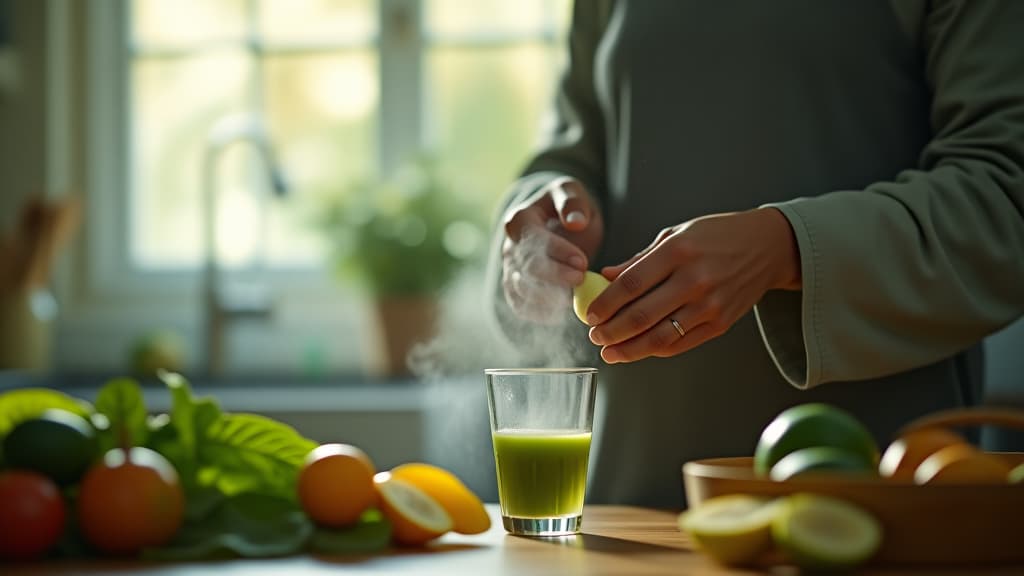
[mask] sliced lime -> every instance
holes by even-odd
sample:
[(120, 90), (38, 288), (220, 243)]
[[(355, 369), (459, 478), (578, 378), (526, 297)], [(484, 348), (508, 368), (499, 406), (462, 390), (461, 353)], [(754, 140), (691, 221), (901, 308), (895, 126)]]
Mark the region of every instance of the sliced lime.
[(687, 533), (698, 547), (718, 561), (727, 565), (739, 565), (751, 562), (771, 548), (771, 525), (778, 511), (777, 501), (748, 495), (726, 495), (710, 499), (699, 506), (680, 515), (679, 520), (680, 528)]
[(1008, 476), (1008, 481), (1011, 483), (1024, 483), (1024, 462), (1011, 470)]
[(772, 525), (772, 534), (777, 544), (800, 566), (806, 568), (842, 568), (856, 566), (870, 559), (881, 545), (883, 530), (878, 521), (870, 514), (858, 507), (845, 501), (829, 497), (809, 494), (797, 494), (786, 499)]

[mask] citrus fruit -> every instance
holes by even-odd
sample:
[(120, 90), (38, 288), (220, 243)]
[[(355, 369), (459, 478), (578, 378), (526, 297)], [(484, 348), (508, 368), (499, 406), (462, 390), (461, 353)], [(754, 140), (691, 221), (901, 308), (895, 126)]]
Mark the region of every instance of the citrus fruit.
[(97, 448), (96, 434), (90, 423), (77, 414), (62, 409), (51, 409), (45, 411), (38, 417), (23, 421), (16, 425), (4, 439), (3, 449), (7, 463), (10, 467), (37, 471), (61, 485), (68, 485), (77, 482), (96, 456)]
[(57, 486), (50, 478), (33, 471), (13, 470), (0, 473), (0, 559), (29, 560), (40, 556), (53, 547), (60, 537), (65, 526), (65, 506)]
[(1020, 464), (1011, 470), (1008, 475), (1008, 481), (1011, 483), (1024, 483), (1024, 464)]
[(374, 480), (380, 499), (382, 513), (392, 524), (392, 536), (398, 544), (410, 546), (421, 545), (451, 530), (453, 526), (452, 518), (437, 501), (409, 482), (392, 477), (391, 472), (382, 472), (375, 475)]
[(879, 471), (881, 475), (897, 480), (913, 481), (915, 470), (930, 455), (947, 446), (966, 443), (965, 439), (952, 431), (942, 428), (925, 428), (909, 432), (894, 441), (886, 448), (879, 464)]
[(422, 463), (409, 463), (398, 466), (391, 471), (392, 477), (405, 481), (415, 486), (436, 500), (453, 519), (453, 531), (463, 534), (477, 534), (487, 531), (491, 525), (491, 521), (480, 499), (471, 491), (451, 472), (438, 467)]
[(914, 475), (914, 482), (918, 484), (961, 484), (984, 483), (1006, 483), (1011, 467), (1000, 458), (980, 451), (968, 444), (954, 444), (941, 449), (926, 458), (916, 469)]
[(297, 485), (298, 496), (303, 509), (312, 520), (322, 526), (338, 528), (355, 524), (365, 510), (376, 504), (377, 496), (373, 481), (375, 469), (371, 459), (360, 449), (352, 445), (335, 443), (321, 445), (310, 452), (299, 473)]
[(695, 545), (721, 563), (728, 565), (742, 565), (753, 561), (771, 548), (771, 524), (778, 511), (778, 501), (754, 496), (736, 494), (715, 497), (679, 515), (679, 527), (694, 541)]
[(861, 564), (872, 557), (881, 544), (883, 531), (881, 525), (872, 515), (858, 507), (842, 500), (824, 496), (808, 494), (796, 494), (785, 499), (771, 526), (773, 539), (784, 552), (801, 567), (823, 569), (852, 567)]
[(135, 447), (126, 451), (119, 448), (108, 451), (101, 462), (94, 465), (86, 474), (81, 484), (78, 499), (79, 525), (86, 540), (100, 551), (113, 554), (131, 554), (149, 546), (159, 546), (169, 541), (175, 535), (182, 523), (184, 512), (184, 497), (175, 468), (161, 455), (147, 448)]
[(876, 468), (878, 460), (878, 450), (873, 438), (863, 425), (847, 412), (830, 405), (818, 403), (811, 403), (792, 407), (779, 414), (762, 432), (755, 451), (754, 462), (755, 473), (760, 476), (767, 476), (774, 465), (789, 453), (804, 448), (825, 446), (843, 450), (862, 459), (869, 468)]
[(590, 271), (586, 271), (584, 275), (584, 281), (573, 289), (573, 304), (574, 312), (581, 322), (587, 324), (586, 315), (591, 302), (611, 283), (600, 274)]
[(863, 474), (874, 471), (873, 467), (869, 467), (863, 458), (845, 450), (824, 446), (799, 449), (788, 454), (776, 463), (770, 470), (770, 479), (777, 481), (784, 481), (788, 479), (806, 474), (839, 473), (848, 473)]

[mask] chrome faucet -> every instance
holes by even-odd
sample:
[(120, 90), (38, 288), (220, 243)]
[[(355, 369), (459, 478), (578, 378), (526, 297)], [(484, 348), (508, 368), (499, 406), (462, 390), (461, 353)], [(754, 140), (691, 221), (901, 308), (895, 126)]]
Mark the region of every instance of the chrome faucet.
[[(203, 209), (203, 230), (204, 262), (202, 279), (205, 368), (210, 376), (219, 376), (223, 374), (226, 359), (225, 332), (229, 321), (238, 318), (267, 318), (272, 310), (272, 298), (265, 286), (253, 284), (235, 284), (229, 287), (222, 282), (217, 253), (216, 238), (217, 209), (216, 166), (220, 153), (230, 144), (241, 141), (250, 142), (263, 161), (274, 196), (282, 197), (289, 191), (263, 123), (249, 115), (232, 115), (218, 120), (207, 133), (202, 163)], [(263, 236), (262, 231), (257, 237), (262, 246)], [(261, 249), (258, 256), (265, 256)]]

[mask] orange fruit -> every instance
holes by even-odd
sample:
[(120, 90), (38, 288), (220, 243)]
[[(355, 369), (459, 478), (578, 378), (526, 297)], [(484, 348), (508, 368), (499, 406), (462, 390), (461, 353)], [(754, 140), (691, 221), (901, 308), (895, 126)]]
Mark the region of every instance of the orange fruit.
[(878, 469), (881, 475), (897, 480), (912, 482), (917, 468), (928, 457), (939, 450), (948, 446), (967, 443), (962, 436), (943, 428), (924, 428), (907, 433), (891, 443), (887, 448), (881, 459)]
[(108, 451), (101, 461), (88, 470), (81, 484), (78, 500), (78, 519), (83, 534), (88, 542), (101, 551), (113, 554), (133, 554), (146, 547), (162, 545), (171, 540), (181, 526), (184, 516), (184, 497), (175, 468), (161, 454), (146, 448), (136, 447), (126, 451), (119, 448)]
[(985, 483), (1006, 483), (1010, 469), (1009, 465), (998, 457), (982, 452), (967, 444), (954, 444), (941, 449), (925, 459), (918, 467), (913, 477), (916, 484), (962, 484)]
[(314, 522), (322, 526), (337, 528), (355, 524), (365, 510), (376, 504), (377, 495), (373, 480), (375, 467), (365, 452), (355, 446), (335, 443), (321, 445), (310, 452), (299, 473), (297, 485), (298, 496), (303, 509)]
[(452, 473), (444, 469), (424, 463), (409, 463), (398, 466), (391, 471), (392, 477), (411, 483), (436, 500), (453, 519), (453, 531), (463, 534), (477, 534), (487, 531), (491, 525), (491, 520), (481, 500)]
[(48, 477), (32, 471), (13, 470), (0, 473), (0, 559), (29, 560), (43, 555), (57, 542), (63, 531), (65, 523), (65, 506), (57, 485)]
[(441, 504), (416, 486), (406, 481), (394, 478), (390, 472), (381, 472), (373, 478), (380, 497), (381, 511), (391, 523), (393, 528), (392, 537), (396, 543), (409, 546), (421, 545), (451, 530), (453, 526), (452, 519)]

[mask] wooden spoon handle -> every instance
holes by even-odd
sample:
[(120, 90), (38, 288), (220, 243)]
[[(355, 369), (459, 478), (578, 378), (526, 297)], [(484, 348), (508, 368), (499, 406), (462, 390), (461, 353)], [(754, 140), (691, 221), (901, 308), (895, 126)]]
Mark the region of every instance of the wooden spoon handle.
[(899, 436), (914, 430), (935, 427), (951, 427), (985, 425), (991, 425), (1024, 430), (1024, 410), (1011, 408), (978, 406), (969, 408), (960, 408), (941, 411), (926, 415), (911, 422), (900, 431)]

